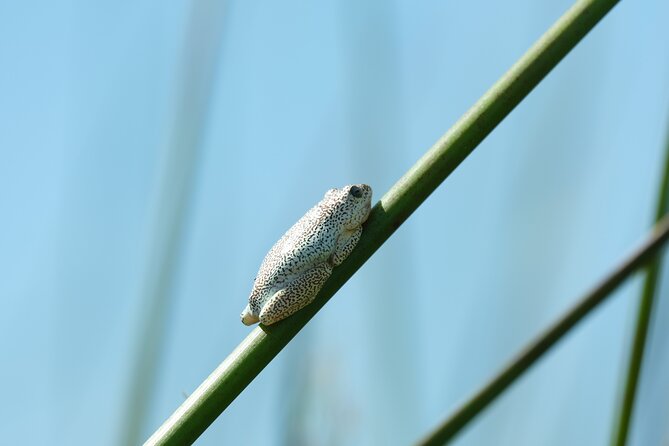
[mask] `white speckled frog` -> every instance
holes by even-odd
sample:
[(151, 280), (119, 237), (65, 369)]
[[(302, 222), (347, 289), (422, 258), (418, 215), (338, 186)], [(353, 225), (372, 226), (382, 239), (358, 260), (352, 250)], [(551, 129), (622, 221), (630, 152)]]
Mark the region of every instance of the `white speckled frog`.
[(362, 225), (370, 215), (372, 191), (370, 186), (363, 184), (357, 184), (329, 190), (321, 201), (309, 211), (283, 235), (264, 258), (249, 297), (249, 303), (241, 314), (241, 320), (246, 326), (259, 322), (266, 325), (272, 324), (293, 314), (311, 302), (331, 274), (333, 267), (339, 265), (352, 251), (362, 234)]

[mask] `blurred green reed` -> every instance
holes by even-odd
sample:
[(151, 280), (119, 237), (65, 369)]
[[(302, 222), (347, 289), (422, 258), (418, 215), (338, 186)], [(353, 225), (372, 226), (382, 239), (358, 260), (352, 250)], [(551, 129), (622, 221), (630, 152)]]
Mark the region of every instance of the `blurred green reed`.
[(635, 252), (622, 262), (594, 288), (586, 294), (568, 311), (532, 342), (492, 379), (459, 408), (422, 440), (418, 444), (422, 446), (431, 446), (444, 444), (451, 440), (493, 401), (508, 388), (586, 316), (603, 302), (627, 279), (643, 265), (653, 260), (669, 238), (669, 217), (665, 217), (658, 223), (649, 237)]
[[(624, 446), (627, 442), (637, 388), (642, 365), (645, 347), (654, 303), (658, 290), (658, 283), (660, 274), (661, 256), (650, 260), (646, 268), (643, 288), (638, 310), (634, 336), (626, 377), (624, 381), (624, 391), (613, 436), (612, 444), (618, 446)], [(660, 221), (667, 213), (669, 194), (669, 135), (667, 135), (665, 154), (665, 164), (657, 200), (655, 220)]]
[(120, 444), (135, 445), (141, 442), (142, 432), (153, 397), (155, 379), (166, 333), (166, 322), (173, 306), (172, 292), (179, 268), (179, 260), (183, 254), (182, 242), (189, 212), (201, 148), (201, 140), (212, 95), (217, 64), (219, 59), (224, 5), (220, 1), (194, 1), (191, 10), (182, 55), (176, 89), (178, 93), (174, 106), (171, 126), (164, 152), (157, 190), (156, 207), (154, 211), (147, 269), (141, 295), (143, 309), (139, 322), (138, 344), (135, 348), (128, 393), (122, 416)]

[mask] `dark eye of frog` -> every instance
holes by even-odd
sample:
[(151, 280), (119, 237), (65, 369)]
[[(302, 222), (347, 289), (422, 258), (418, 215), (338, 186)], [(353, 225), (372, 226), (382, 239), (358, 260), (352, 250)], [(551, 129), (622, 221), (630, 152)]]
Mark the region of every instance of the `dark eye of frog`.
[(362, 191), (359, 187), (355, 186), (352, 186), (349, 191), (349, 192), (353, 197), (360, 198), (362, 197)]

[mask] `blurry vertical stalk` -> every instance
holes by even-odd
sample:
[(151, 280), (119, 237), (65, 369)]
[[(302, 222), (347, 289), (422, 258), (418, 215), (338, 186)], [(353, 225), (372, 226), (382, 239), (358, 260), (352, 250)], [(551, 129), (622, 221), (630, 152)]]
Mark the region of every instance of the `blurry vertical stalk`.
[[(395, 4), (380, 0), (364, 1), (349, 0), (338, 3), (338, 36), (342, 46), (346, 97), (342, 99), (347, 142), (350, 182), (367, 182), (378, 187), (381, 173), (389, 171), (403, 153), (404, 138), (398, 56)], [(405, 406), (418, 407), (418, 400), (411, 378), (412, 333), (406, 330), (405, 318), (410, 317), (409, 306), (416, 304), (405, 298), (410, 292), (411, 277), (407, 272), (411, 246), (396, 243), (386, 248), (385, 255), (368, 266), (366, 284), (377, 284), (366, 288), (367, 293), (382, 297), (384, 304), (379, 311), (377, 301), (371, 297), (360, 304), (368, 306), (367, 314), (378, 313), (368, 324), (355, 326), (364, 341), (360, 347), (366, 350), (364, 363), (355, 362), (356, 371), (361, 372), (371, 396), (366, 404), (365, 418), (369, 420), (365, 438), (375, 444), (404, 443), (409, 440), (409, 428), (417, 417), (414, 411), (403, 415), (400, 429), (395, 429), (391, 439), (386, 420), (396, 418), (398, 408)], [(303, 336), (292, 341), (299, 343), (299, 357), (285, 362), (287, 372), (281, 390), (288, 408), (284, 414), (282, 445), (307, 444), (307, 431), (318, 431), (323, 444), (345, 444), (352, 439), (346, 410), (342, 410), (340, 400), (347, 400), (350, 406), (359, 407), (354, 395), (343, 395), (339, 399), (332, 388), (338, 389), (338, 374), (327, 375), (334, 380), (331, 387), (304, 384), (325, 379), (322, 370), (338, 368), (336, 364), (325, 364), (331, 360), (326, 352), (316, 352), (310, 349), (310, 336)], [(317, 412), (325, 415), (319, 420), (314, 414), (314, 405)], [(389, 391), (390, 383), (403, 382)], [(388, 333), (388, 324), (397, 328)], [(291, 354), (297, 350), (292, 346)], [(304, 361), (316, 362), (308, 365)], [(403, 432), (407, 438), (401, 438)]]
[[(660, 272), (661, 257), (659, 256), (650, 261), (646, 269), (642, 294), (639, 303), (634, 336), (624, 387), (623, 398), (619, 409), (617, 422), (614, 427), (614, 434), (612, 444), (618, 446), (624, 446), (627, 442), (633, 412), (636, 393), (638, 385), (653, 307), (657, 292)], [(666, 138), (665, 161), (656, 209), (655, 222), (660, 221), (667, 212), (669, 195), (669, 131)]]
[(209, 110), (221, 41), (223, 12), (222, 2), (211, 0), (192, 2), (189, 21), (186, 26), (186, 38), (179, 63), (173, 119), (170, 123), (169, 134), (163, 154), (163, 165), (160, 173), (155, 211), (153, 216), (145, 278), (141, 295), (143, 308), (140, 320), (137, 343), (126, 406), (122, 415), (122, 445), (136, 445), (141, 443), (142, 430), (152, 400), (162, 344), (165, 338), (166, 322), (170, 314), (179, 262), (183, 252), (184, 229), (187, 223), (188, 210), (191, 205), (197, 166), (207, 114)]
[[(339, 3), (339, 34), (342, 39), (344, 72), (348, 103), (346, 117), (349, 159), (354, 182), (363, 181), (379, 187), (384, 177), (397, 166), (408, 165), (412, 160), (407, 157), (405, 124), (399, 54), (396, 2), (381, 0), (364, 1), (350, 0)], [(406, 228), (403, 235), (384, 248), (384, 254), (367, 266), (363, 290), (370, 296), (359, 304), (367, 307), (364, 313), (376, 315), (360, 326), (361, 347), (366, 351), (362, 371), (370, 399), (362, 405), (367, 425), (366, 442), (374, 444), (408, 443), (417, 423), (418, 411), (403, 411), (401, 418), (397, 416), (402, 407), (420, 407), (413, 365), (417, 333), (409, 329), (416, 301), (405, 298), (413, 293), (412, 267), (412, 248)], [(392, 430), (387, 429), (389, 419), (398, 421)]]

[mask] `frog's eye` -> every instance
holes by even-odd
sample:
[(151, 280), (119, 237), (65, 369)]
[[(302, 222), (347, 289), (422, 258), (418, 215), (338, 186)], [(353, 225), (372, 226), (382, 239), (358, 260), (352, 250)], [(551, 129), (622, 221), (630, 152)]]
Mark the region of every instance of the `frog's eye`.
[(349, 192), (353, 197), (360, 198), (362, 197), (362, 191), (359, 187), (355, 186), (352, 186), (349, 191)]

